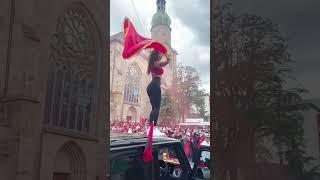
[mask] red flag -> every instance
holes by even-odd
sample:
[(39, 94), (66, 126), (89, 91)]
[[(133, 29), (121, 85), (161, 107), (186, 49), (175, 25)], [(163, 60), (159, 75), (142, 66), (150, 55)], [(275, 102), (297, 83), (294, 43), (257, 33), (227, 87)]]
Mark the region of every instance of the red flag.
[(142, 36), (137, 33), (133, 25), (130, 20), (126, 17), (125, 16), (124, 25), (124, 48), (122, 54), (123, 58), (126, 59), (130, 58), (133, 55), (139, 52), (144, 49), (151, 48), (152, 48), (163, 54), (168, 55), (167, 52), (168, 52), (166, 47), (160, 43), (156, 41)]
[(186, 140), (185, 143), (184, 151), (187, 157), (189, 158), (190, 156), (191, 151), (190, 146), (190, 141), (188, 140)]
[(149, 131), (147, 139), (147, 141), (144, 152), (143, 158), (144, 162), (151, 162), (149, 161), (153, 160), (152, 151), (152, 145), (153, 129), (153, 123), (151, 122), (150, 124)]
[(201, 137), (200, 137), (196, 146), (196, 149), (199, 150), (201, 146), (201, 143), (205, 140)]
[(206, 168), (205, 162), (201, 161), (200, 162), (200, 167), (204, 168), (205, 166)]

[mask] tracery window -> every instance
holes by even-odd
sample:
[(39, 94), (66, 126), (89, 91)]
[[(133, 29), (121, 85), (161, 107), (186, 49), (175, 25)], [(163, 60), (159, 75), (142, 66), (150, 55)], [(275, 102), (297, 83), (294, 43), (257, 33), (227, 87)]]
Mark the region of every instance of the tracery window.
[(47, 87), (46, 106), (45, 118), (48, 125), (84, 132), (89, 132), (93, 125), (93, 116), (95, 84), (95, 67), (98, 56), (97, 48), (95, 41), (96, 37), (94, 32), (95, 28), (89, 15), (86, 10), (80, 4), (74, 4), (66, 10), (63, 15), (58, 18), (58, 20), (55, 33), (50, 37), (49, 48), (50, 52), (49, 57), (49, 71)]
[(128, 71), (126, 77), (126, 82), (125, 87), (124, 98), (125, 102), (133, 104), (137, 104), (139, 103), (140, 91), (140, 86), (141, 72), (139, 67), (136, 63), (129, 65)]

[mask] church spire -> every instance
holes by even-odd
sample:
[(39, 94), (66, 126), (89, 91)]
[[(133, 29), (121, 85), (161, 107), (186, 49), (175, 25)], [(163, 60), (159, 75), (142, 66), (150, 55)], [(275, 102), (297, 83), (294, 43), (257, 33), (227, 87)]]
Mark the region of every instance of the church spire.
[(165, 12), (165, 7), (166, 1), (164, 0), (157, 0), (157, 11), (161, 11)]

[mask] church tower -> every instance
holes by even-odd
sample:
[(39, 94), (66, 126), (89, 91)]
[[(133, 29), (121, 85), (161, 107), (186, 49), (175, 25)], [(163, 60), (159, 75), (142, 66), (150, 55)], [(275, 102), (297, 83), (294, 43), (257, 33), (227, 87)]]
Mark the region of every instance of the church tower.
[(173, 87), (174, 90), (175, 88), (175, 83), (176, 63), (176, 58), (177, 52), (172, 48), (171, 41), (171, 32), (172, 30), (170, 26), (171, 24), (171, 20), (167, 13), (166, 12), (166, 0), (157, 0), (156, 3), (157, 7), (157, 11), (153, 16), (151, 24), (151, 38), (156, 40), (162, 43), (167, 47), (170, 54), (171, 54), (171, 58), (172, 60), (168, 66), (167, 65), (165, 69), (166, 71), (165, 76), (166, 82), (164, 82), (166, 88)]
[(151, 24), (151, 35), (152, 39), (157, 39), (155, 40), (159, 41), (164, 44), (170, 48), (171, 46), (171, 26), (170, 28), (171, 21), (170, 17), (167, 14), (165, 10), (166, 1), (164, 0), (157, 0), (157, 11), (153, 16)]

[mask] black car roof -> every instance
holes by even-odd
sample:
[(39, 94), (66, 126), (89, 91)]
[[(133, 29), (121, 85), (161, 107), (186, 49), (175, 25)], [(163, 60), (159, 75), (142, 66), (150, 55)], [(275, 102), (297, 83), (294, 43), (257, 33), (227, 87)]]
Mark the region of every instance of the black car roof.
[[(146, 144), (147, 140), (147, 136), (145, 135), (136, 134), (132, 133), (133, 134), (125, 133), (111, 133), (110, 138), (110, 148), (115, 147), (131, 145), (142, 145)], [(179, 140), (171, 138), (165, 137), (153, 137), (153, 144), (160, 144), (171, 143), (175, 143), (179, 142)]]

